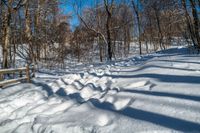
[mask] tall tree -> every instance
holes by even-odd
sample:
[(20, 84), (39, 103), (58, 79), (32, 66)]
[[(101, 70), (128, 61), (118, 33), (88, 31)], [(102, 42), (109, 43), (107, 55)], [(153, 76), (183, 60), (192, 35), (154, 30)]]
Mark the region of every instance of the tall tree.
[[(136, 0), (131, 0), (131, 1), (134, 11), (136, 15), (137, 22), (138, 34), (139, 46), (140, 52), (140, 56), (142, 53), (142, 49), (141, 36), (140, 38), (141, 34), (141, 23), (139, 11), (140, 10), (139, 7), (139, 2), (140, 4), (142, 3), (138, 1), (140, 0), (134, 1)], [(138, 3), (135, 3), (136, 2)]]
[(108, 51), (108, 60), (112, 61), (110, 60), (112, 60), (112, 55), (113, 55), (112, 51), (112, 47), (111, 32), (111, 22), (112, 12), (113, 8), (114, 0), (110, 0), (112, 1), (110, 3), (109, 0), (104, 0), (104, 4), (106, 11), (107, 15), (106, 26), (107, 39)]
[(199, 29), (200, 24), (199, 26), (200, 21), (198, 16), (198, 12), (197, 9), (198, 11), (196, 3), (194, 0), (190, 0), (192, 11), (193, 18), (194, 32), (195, 36), (198, 49), (200, 49), (200, 33), (199, 31), (200, 27)]
[[(11, 0), (5, 1), (7, 0), (2, 0), (2, 2), (3, 2), (6, 9), (4, 18), (5, 19), (4, 24), (4, 35), (3, 40), (4, 40), (2, 48), (3, 48), (3, 60), (2, 67), (4, 68), (8, 68), (9, 66), (9, 50), (11, 43), (10, 45), (11, 41), (10, 42), (11, 34), (11, 25), (12, 13), (17, 11), (18, 10), (23, 6), (26, 1), (27, 0), (21, 0), (15, 1)], [(13, 4), (16, 3), (18, 4)], [(15, 5), (14, 7), (12, 6)]]

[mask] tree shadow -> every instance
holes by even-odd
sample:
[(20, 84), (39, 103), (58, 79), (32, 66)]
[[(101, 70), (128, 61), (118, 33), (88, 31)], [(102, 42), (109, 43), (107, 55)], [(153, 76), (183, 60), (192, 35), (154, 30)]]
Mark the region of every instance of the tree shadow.
[(182, 49), (178, 48), (169, 48), (171, 49), (162, 50), (155, 53), (164, 54), (169, 54), (178, 55), (182, 55), (189, 54), (190, 53), (188, 48), (180, 48)]
[[(192, 104), (187, 104), (187, 106), (184, 102), (168, 101), (168, 97), (167, 96), (164, 100), (163, 98), (158, 100), (158, 98), (156, 97), (152, 98), (148, 97), (152, 95), (147, 96), (149, 95), (147, 95), (144, 97), (140, 95), (135, 96), (137, 95), (133, 96), (136, 97), (134, 98), (140, 101), (144, 101), (152, 104), (153, 102), (153, 105), (163, 105), (167, 107), (177, 108), (181, 110), (185, 110), (189, 109), (196, 112), (200, 113), (200, 106), (195, 106)], [(182, 100), (181, 98), (180, 101)]]
[(49, 85), (45, 84), (46, 83), (32, 81), (32, 85), (33, 84), (39, 87), (42, 87), (43, 90), (47, 92), (48, 96), (50, 96), (54, 94), (53, 90), (52, 89)]
[(119, 70), (121, 71), (112, 70), (109, 72), (136, 72), (150, 68), (156, 68), (167, 69), (176, 70), (189, 71), (195, 72), (198, 70), (194, 69), (189, 69), (183, 68), (169, 67), (162, 66), (152, 65), (146, 65), (148, 66), (144, 66), (139, 68), (135, 70), (131, 70), (123, 71)]
[(186, 54), (188, 55), (184, 55), (181, 57), (186, 57), (187, 58), (188, 57), (190, 58), (193, 57), (191, 58), (198, 57), (200, 56), (199, 54)]
[(189, 63), (196, 64), (200, 64), (200, 62), (195, 62), (189, 61), (175, 60), (157, 60), (157, 61), (170, 62), (184, 63)]
[(75, 100), (77, 103), (81, 104), (85, 102), (85, 101), (80, 95), (80, 93), (67, 94), (64, 90), (65, 89), (61, 88), (57, 91), (56, 91), (55, 95), (56, 94), (60, 96), (65, 99)]
[(199, 102), (200, 100), (200, 96), (193, 96), (182, 94), (173, 93), (163, 92), (151, 91), (139, 90), (135, 90), (125, 89), (121, 91), (126, 92), (141, 94), (148, 95), (156, 96), (169, 97), (183, 99), (197, 101)]
[[(181, 83), (196, 84), (200, 84), (200, 76), (195, 76), (179, 75), (171, 75), (161, 74), (157, 74), (147, 73), (149, 74), (145, 74), (131, 75), (116, 75), (112, 74), (110, 75), (107, 74), (103, 75), (104, 76), (115, 78), (149, 78), (156, 79), (162, 82), (173, 83)], [(95, 74), (91, 74), (93, 75), (101, 78), (102, 76), (99, 76)]]
[(96, 99), (91, 99), (90, 102), (96, 107), (100, 109), (101, 109), (114, 112), (131, 118), (140, 120), (153, 123), (154, 124), (158, 125), (175, 130), (182, 131), (200, 131), (200, 124), (198, 123), (196, 123), (173, 117), (155, 113), (142, 110), (129, 107), (128, 107), (124, 109), (119, 111), (115, 110), (114, 109), (112, 104), (107, 102), (103, 103), (101, 103)]

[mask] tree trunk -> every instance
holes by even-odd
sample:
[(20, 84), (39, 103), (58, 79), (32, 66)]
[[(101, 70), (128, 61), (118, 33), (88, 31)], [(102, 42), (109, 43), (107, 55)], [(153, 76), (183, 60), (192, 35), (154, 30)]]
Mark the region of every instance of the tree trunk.
[(99, 46), (99, 54), (100, 62), (103, 62), (103, 47), (100, 41), (100, 37), (98, 35), (98, 39), (97, 42)]
[(29, 51), (29, 56), (30, 62), (28, 63), (32, 63), (35, 62), (34, 50), (32, 44), (32, 39), (31, 26), (30, 13), (29, 8), (29, 4), (27, 1), (25, 8), (25, 32), (27, 40), (27, 41), (29, 48), (28, 47)]
[(111, 44), (112, 46), (111, 38), (110, 27), (111, 19), (111, 15), (112, 14), (108, 13), (106, 25), (106, 31), (107, 29), (106, 33), (107, 31), (107, 36), (108, 50), (108, 58), (111, 62), (112, 58), (112, 53)]
[[(41, 23), (40, 24), (41, 20), (40, 19), (41, 15), (42, 5), (44, 4), (44, 0), (38, 0), (36, 13), (35, 20), (36, 18), (35, 23), (35, 31), (36, 35), (34, 36), (39, 36), (40, 34), (40, 30), (38, 30), (42, 27), (40, 27)], [(34, 39), (36, 51), (36, 55), (35, 56), (36, 60), (40, 61), (40, 52), (42, 51), (41, 48), (41, 47), (38, 42), (40, 42), (40, 39), (38, 40), (39, 39), (35, 40)]]
[(160, 21), (158, 11), (155, 10), (157, 9), (154, 9), (156, 17), (157, 24), (159, 33), (159, 41), (161, 50), (163, 50), (164, 49), (165, 51), (165, 46), (163, 44), (163, 36), (160, 24)]
[(140, 51), (140, 55), (142, 55), (142, 50), (141, 37), (140, 38), (141, 32), (141, 24), (140, 20), (139, 11), (137, 10), (139, 10), (134, 1), (135, 0), (132, 0), (132, 5), (136, 15), (137, 20), (138, 34), (139, 47)]
[[(107, 38), (108, 52), (108, 60), (111, 61), (112, 59), (112, 48), (111, 33), (110, 29), (111, 23), (111, 18), (112, 14), (111, 13), (111, 9), (109, 9), (109, 5), (107, 0), (104, 0), (104, 4), (106, 9), (107, 16), (106, 27)], [(112, 1), (110, 6), (112, 9), (113, 0)]]
[(187, 10), (186, 4), (186, 0), (182, 0), (183, 10), (184, 8), (185, 15), (187, 26), (188, 27), (191, 39), (195, 47), (197, 45), (195, 40), (194, 29), (192, 24), (191, 23), (190, 15), (189, 14)]
[(200, 49), (200, 42), (199, 27), (199, 22), (198, 13), (196, 12), (198, 12), (195, 6), (195, 2), (192, 0), (190, 0), (190, 1), (192, 8), (192, 13), (194, 21), (193, 20), (194, 25), (193, 23), (194, 27), (194, 32), (195, 36), (198, 49)]
[[(5, 16), (6, 17), (5, 26), (5, 33), (4, 37), (5, 41), (4, 39), (3, 52), (3, 66), (2, 66), (4, 69), (9, 67), (9, 66), (8, 62), (9, 64), (8, 57), (9, 53), (10, 41), (11, 27), (10, 28), (11, 14), (11, 7), (7, 7), (7, 12)], [(10, 2), (9, 0), (9, 4), (10, 6)]]

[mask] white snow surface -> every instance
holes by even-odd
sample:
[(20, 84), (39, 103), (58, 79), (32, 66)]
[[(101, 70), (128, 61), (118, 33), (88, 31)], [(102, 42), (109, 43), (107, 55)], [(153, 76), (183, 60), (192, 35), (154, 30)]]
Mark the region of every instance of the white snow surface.
[(109, 133), (156, 132), (170, 133), (185, 132), (200, 132), (200, 56), (187, 54), (187, 48), (174, 48), (165, 51), (143, 56), (134, 57), (123, 61), (106, 64), (99, 66), (91, 66), (90, 69), (81, 69), (75, 73), (67, 74), (63, 76), (58, 76), (38, 73), (32, 84), (24, 83), (10, 86), (0, 89), (0, 133), (90, 133)]

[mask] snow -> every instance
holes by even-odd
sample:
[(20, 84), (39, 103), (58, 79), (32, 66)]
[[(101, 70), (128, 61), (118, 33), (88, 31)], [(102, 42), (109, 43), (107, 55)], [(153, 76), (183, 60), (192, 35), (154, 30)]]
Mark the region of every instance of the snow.
[(161, 132), (166, 133), (189, 132), (200, 132), (200, 66), (199, 55), (194, 55), (188, 54), (186, 47), (177, 47), (162, 52), (141, 56), (137, 56), (124, 60), (106, 64), (102, 64), (98, 66), (92, 65), (88, 68), (81, 68), (81, 69), (62, 76), (38, 73), (32, 84), (26, 83), (10, 86), (0, 89), (0, 132), (5, 133), (17, 132), (22, 133), (47, 133), (52, 132), (61, 133), (65, 132), (74, 133), (88, 133), (92, 132), (105, 133), (116, 132), (114, 133), (146, 132)]

